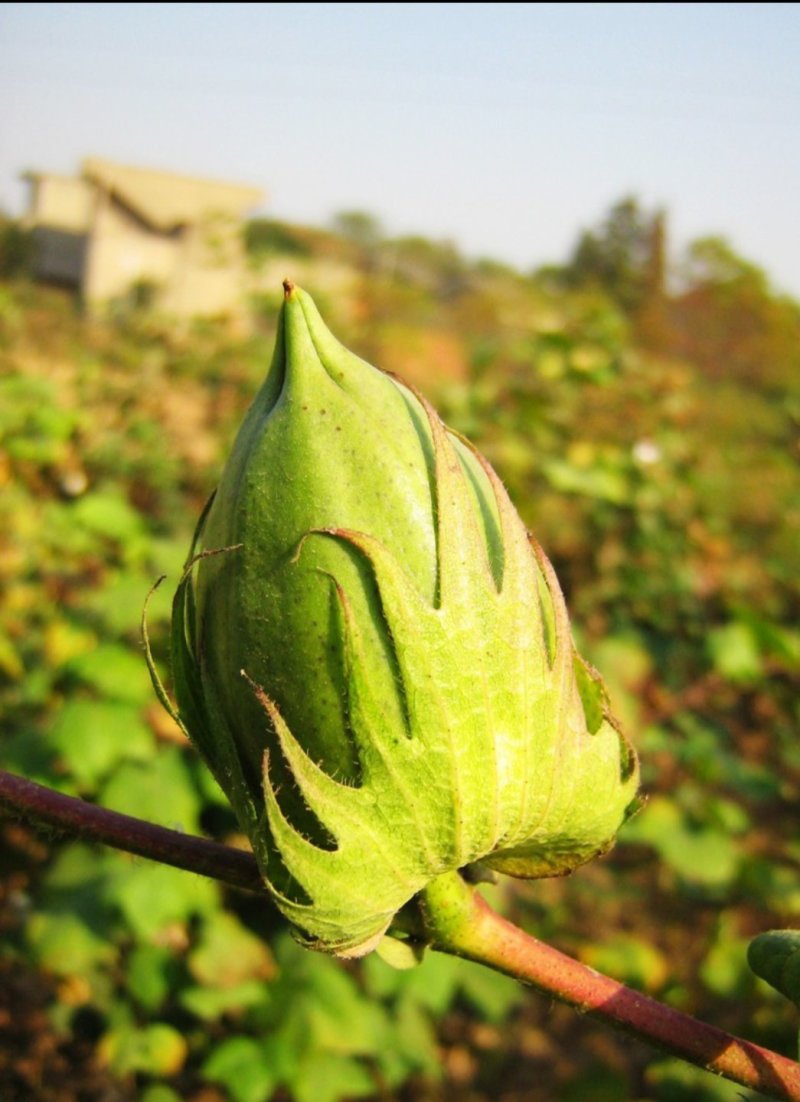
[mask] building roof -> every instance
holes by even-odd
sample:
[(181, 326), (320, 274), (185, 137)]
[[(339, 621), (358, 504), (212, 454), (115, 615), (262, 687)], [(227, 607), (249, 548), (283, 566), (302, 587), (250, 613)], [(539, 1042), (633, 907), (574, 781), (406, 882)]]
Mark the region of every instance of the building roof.
[(183, 224), (195, 222), (206, 216), (222, 214), (240, 218), (247, 210), (259, 205), (265, 199), (262, 189), (241, 185), (200, 179), (118, 164), (96, 158), (86, 158), (82, 164), (82, 176), (112, 193), (144, 221), (159, 230), (167, 231)]

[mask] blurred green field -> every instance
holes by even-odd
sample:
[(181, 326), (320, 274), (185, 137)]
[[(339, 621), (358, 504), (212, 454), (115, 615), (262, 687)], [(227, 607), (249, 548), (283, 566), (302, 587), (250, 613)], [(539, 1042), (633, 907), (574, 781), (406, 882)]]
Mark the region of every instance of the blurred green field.
[[(581, 649), (605, 676), (617, 712), (641, 754), (647, 803), (610, 855), (564, 880), (490, 887), (491, 898), (525, 928), (605, 972), (711, 1022), (793, 1055), (797, 1028), (793, 1008), (747, 970), (746, 941), (765, 928), (800, 924), (800, 585), (800, 309), (719, 241), (694, 250), (677, 291), (653, 267), (655, 244), (636, 269), (608, 268), (613, 218), (565, 268), (524, 275), (496, 263), (466, 261), (453, 247), (415, 238), (391, 242), (351, 217), (330, 233), (269, 223), (251, 225), (247, 244), (265, 290), (252, 298), (253, 323), (246, 335), (209, 320), (177, 328), (131, 300), (103, 319), (87, 319), (70, 293), (8, 277), (0, 290), (0, 767), (117, 810), (238, 844), (236, 824), (215, 784), (154, 698), (138, 638), (142, 603), (158, 575), (178, 578), (197, 515), (216, 481), (234, 432), (269, 363), (282, 275), (290, 274), (310, 290), (337, 335), (367, 358), (410, 379), (488, 456), (559, 573)], [(756, 1096), (647, 1050), (476, 966), (431, 954), (417, 970), (396, 973), (375, 957), (347, 965), (297, 948), (265, 901), (194, 876), (4, 821), (0, 854), (0, 1099), (4, 1102), (338, 1102), (342, 1099), (608, 1102), (710, 1102)], [(169, 601), (167, 585), (151, 602), (150, 635), (164, 672)], [(634, 226), (651, 245), (657, 220)]]

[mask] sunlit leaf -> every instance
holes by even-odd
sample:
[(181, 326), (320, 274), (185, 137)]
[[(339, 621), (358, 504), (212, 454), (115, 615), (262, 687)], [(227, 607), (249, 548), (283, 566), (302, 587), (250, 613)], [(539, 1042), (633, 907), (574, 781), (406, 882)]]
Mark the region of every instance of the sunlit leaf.
[(241, 1016), (244, 1011), (264, 1004), (270, 997), (268, 987), (260, 980), (246, 980), (236, 985), (227, 988), (193, 986), (182, 988), (179, 998), (181, 1006), (203, 1021), (213, 1022), (224, 1015)]
[(134, 704), (142, 704), (148, 701), (152, 690), (145, 663), (137, 652), (114, 643), (104, 643), (94, 649), (71, 660), (67, 667), (69, 673), (94, 689), (99, 693), (109, 698)]
[(128, 990), (143, 1009), (153, 1012), (159, 1009), (178, 980), (178, 969), (174, 954), (166, 947), (150, 944), (142, 944), (135, 947), (128, 958), (126, 976)]
[(141, 516), (120, 493), (109, 490), (92, 492), (79, 500), (72, 506), (73, 522), (95, 534), (121, 542), (142, 539), (146, 530)]
[(41, 911), (31, 917), (26, 930), (27, 942), (33, 957), (43, 969), (58, 975), (85, 975), (96, 967), (110, 963), (117, 958), (117, 948), (104, 936), (95, 932), (76, 914)]
[(142, 1072), (152, 1075), (172, 1076), (183, 1066), (188, 1050), (187, 1042), (181, 1033), (173, 1027), (165, 1023), (156, 1022), (143, 1027), (137, 1026), (122, 1027), (108, 1033), (102, 1038), (99, 1049), (100, 1057), (118, 1074), (123, 1076), (133, 1072)]
[(656, 849), (664, 861), (680, 876), (688, 882), (710, 889), (726, 888), (737, 874), (740, 862), (740, 853), (734, 837), (718, 828), (692, 824), (675, 802), (663, 797), (655, 797), (646, 804), (643, 811), (628, 822), (621, 831), (621, 840), (646, 844)]
[(155, 747), (152, 733), (142, 720), (138, 710), (125, 703), (99, 701), (76, 696), (67, 700), (55, 719), (49, 735), (50, 745), (80, 784), (92, 790), (120, 761), (131, 760), (147, 761), (153, 754)]
[(195, 980), (205, 985), (224, 989), (238, 987), (246, 980), (257, 979), (264, 980), (274, 976), (276, 968), (274, 961), (265, 942), (257, 937), (228, 912), (211, 912), (204, 921), (198, 943), (188, 956), (188, 967)]
[(191, 772), (179, 748), (174, 746), (160, 748), (158, 754), (146, 763), (124, 762), (116, 770), (101, 792), (100, 802), (111, 809), (189, 833), (197, 833), (199, 829), (198, 818), (200, 807), (200, 799), (192, 780)]
[(755, 680), (761, 675), (763, 668), (762, 659), (755, 635), (749, 625), (740, 621), (736, 621), (711, 631), (708, 636), (708, 648), (711, 659), (718, 672), (734, 681), (741, 681), (745, 682)]
[(249, 1037), (238, 1036), (229, 1038), (215, 1047), (203, 1066), (202, 1073), (207, 1080), (224, 1085), (234, 1102), (266, 1102), (279, 1081), (264, 1045)]
[(669, 978), (670, 970), (668, 960), (658, 948), (642, 938), (619, 934), (582, 947), (580, 955), (582, 960), (590, 966), (640, 990), (656, 992), (662, 988)]
[(218, 888), (214, 882), (194, 874), (151, 862), (137, 860), (110, 884), (106, 893), (108, 900), (118, 907), (130, 927), (139, 938), (150, 939), (172, 923), (187, 923), (192, 916), (210, 911), (218, 902)]
[(376, 1087), (376, 1080), (366, 1067), (354, 1060), (327, 1053), (322, 1053), (306, 1061), (301, 1067), (292, 1083), (293, 1093), (297, 1102), (339, 1102), (344, 1098), (356, 1098), (374, 1095)]
[(179, 1095), (175, 1093), (172, 1089), (162, 1084), (157, 1084), (146, 1088), (141, 1095), (139, 1102), (183, 1102)]

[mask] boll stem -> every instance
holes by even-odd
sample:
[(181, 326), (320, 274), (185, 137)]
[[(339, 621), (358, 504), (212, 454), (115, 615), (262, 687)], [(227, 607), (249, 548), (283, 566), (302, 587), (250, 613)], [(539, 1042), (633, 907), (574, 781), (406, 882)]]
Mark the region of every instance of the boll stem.
[(239, 888), (259, 892), (265, 890), (256, 862), (251, 853), (106, 809), (7, 772), (0, 769), (0, 816), (12, 815), (39, 828), (49, 828), (214, 879)]
[(447, 873), (432, 881), (419, 897), (425, 937), (432, 948), (478, 962), (532, 986), (590, 1016), (594, 1016), (706, 1070), (777, 1099), (800, 1101), (800, 1065), (778, 1054), (686, 1015), (599, 973), (529, 935), (496, 913), (457, 873)]

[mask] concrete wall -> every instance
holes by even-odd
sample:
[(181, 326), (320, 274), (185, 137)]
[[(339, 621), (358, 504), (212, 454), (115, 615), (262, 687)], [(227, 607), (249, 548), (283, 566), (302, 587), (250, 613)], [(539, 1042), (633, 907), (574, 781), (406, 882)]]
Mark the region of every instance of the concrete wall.
[(44, 226), (74, 233), (87, 233), (91, 224), (94, 201), (94, 188), (82, 179), (57, 176), (30, 176), (32, 188), (31, 207), (25, 222), (32, 226)]
[(174, 278), (180, 250), (180, 232), (164, 233), (153, 230), (133, 215), (106, 193), (98, 191), (93, 223), (91, 229), (82, 289), (85, 301), (91, 308), (128, 294), (132, 286), (138, 283), (151, 283), (158, 288), (168, 286)]

